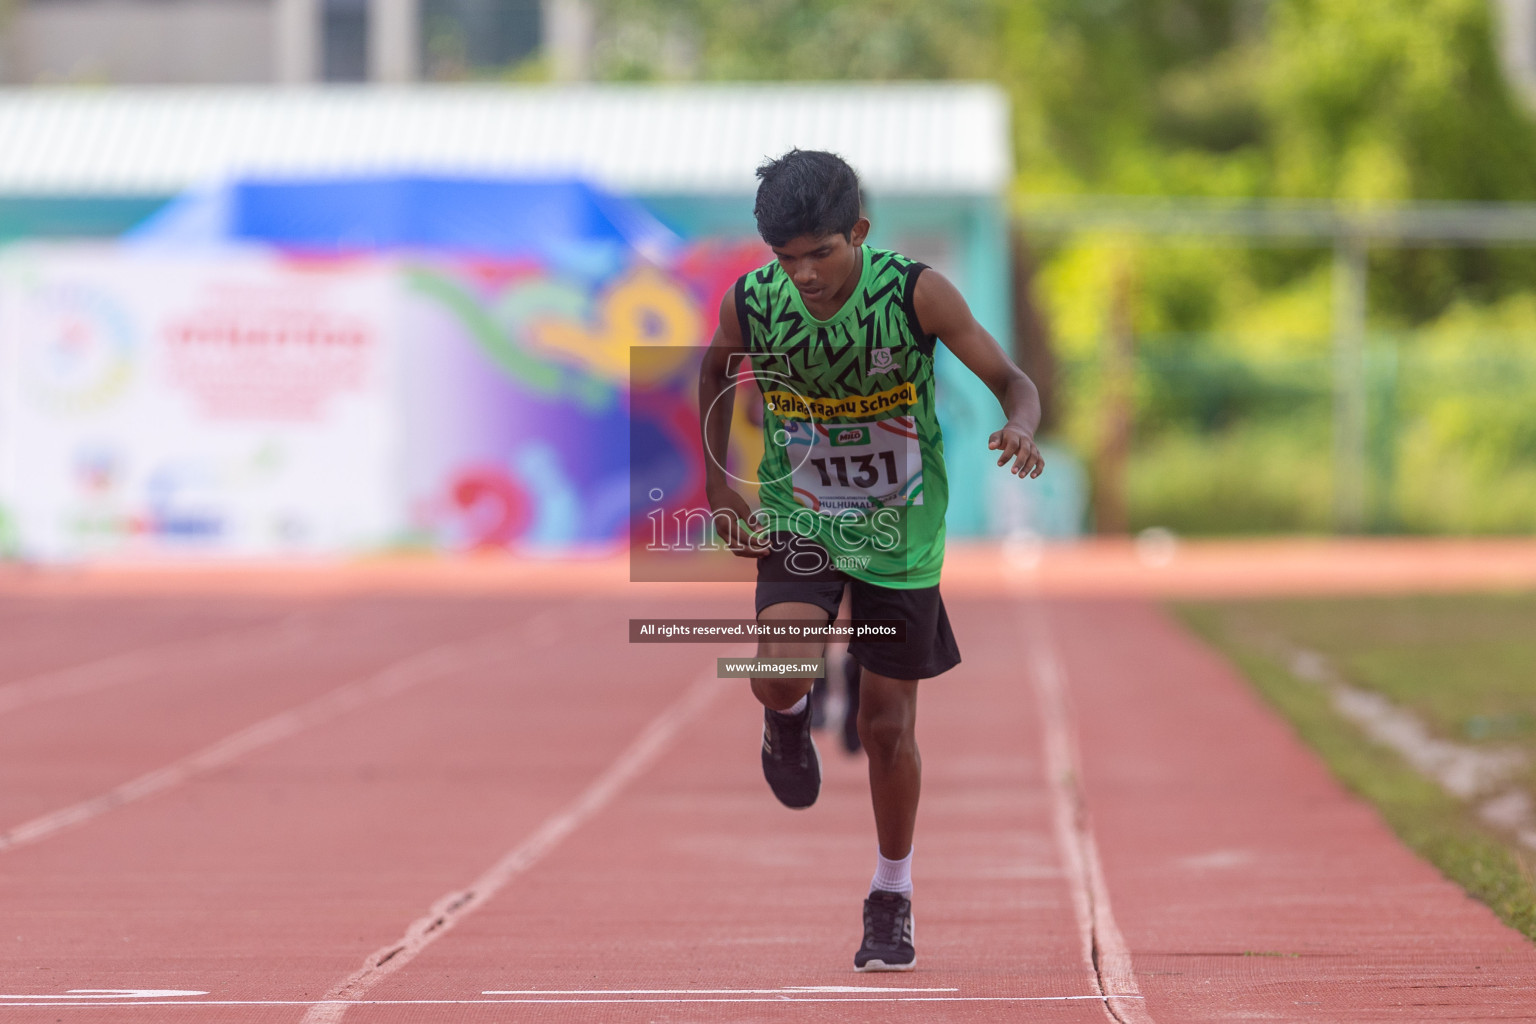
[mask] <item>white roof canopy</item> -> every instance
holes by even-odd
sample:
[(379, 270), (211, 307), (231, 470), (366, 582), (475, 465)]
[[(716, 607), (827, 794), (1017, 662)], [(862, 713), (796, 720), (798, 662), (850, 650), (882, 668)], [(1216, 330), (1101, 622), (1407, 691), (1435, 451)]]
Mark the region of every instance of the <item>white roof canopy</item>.
[(167, 193), (240, 175), (427, 173), (487, 175), (579, 175), (619, 191), (751, 194), (757, 164), (794, 146), (833, 150), (845, 156), (875, 193), (998, 194), (1013, 174), (1006, 99), (995, 87), (979, 84), (892, 83), (849, 85), (818, 83), (698, 86), (459, 86), (275, 88), (23, 88), (0, 90), (0, 193)]

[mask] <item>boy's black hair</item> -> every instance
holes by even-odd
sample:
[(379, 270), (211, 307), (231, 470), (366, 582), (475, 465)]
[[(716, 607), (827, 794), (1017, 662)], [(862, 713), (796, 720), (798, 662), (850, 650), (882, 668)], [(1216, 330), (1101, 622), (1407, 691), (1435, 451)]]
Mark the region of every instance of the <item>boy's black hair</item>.
[(857, 174), (842, 158), (829, 152), (801, 150), (797, 148), (758, 167), (756, 174), (760, 181), (754, 209), (759, 235), (771, 246), (779, 246), (805, 234), (820, 237), (836, 233), (849, 237), (861, 214), (861, 192)]

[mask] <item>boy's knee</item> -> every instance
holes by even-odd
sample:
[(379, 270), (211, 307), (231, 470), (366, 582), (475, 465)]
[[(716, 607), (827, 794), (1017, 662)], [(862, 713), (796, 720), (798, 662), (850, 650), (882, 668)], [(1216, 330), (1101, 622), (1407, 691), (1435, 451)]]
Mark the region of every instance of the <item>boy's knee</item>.
[(752, 691), (759, 701), (770, 710), (785, 711), (811, 690), (812, 679), (753, 678), (751, 682)]
[[(811, 690), (814, 678), (754, 677), (751, 682), (753, 693), (764, 706), (777, 711), (784, 711)], [(793, 659), (809, 661), (824, 657), (823, 646), (814, 643), (766, 640), (759, 640), (757, 655), (759, 659)]]
[(866, 709), (866, 705), (861, 705), (857, 724), (861, 741), (873, 756), (888, 757), (899, 753), (903, 747), (911, 743), (913, 736), (913, 719), (901, 708), (877, 709)]
[(823, 657), (823, 650), (820, 645), (803, 641), (769, 640), (765, 639), (759, 641), (757, 648), (757, 657), (762, 658), (782, 659), (787, 658), (810, 659)]

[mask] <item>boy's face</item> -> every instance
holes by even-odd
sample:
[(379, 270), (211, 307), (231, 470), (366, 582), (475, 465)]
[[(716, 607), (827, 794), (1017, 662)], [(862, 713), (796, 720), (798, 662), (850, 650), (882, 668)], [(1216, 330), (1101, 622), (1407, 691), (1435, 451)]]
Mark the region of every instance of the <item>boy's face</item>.
[(870, 226), (868, 220), (861, 218), (855, 225), (849, 237), (835, 233), (822, 236), (802, 235), (772, 249), (812, 314), (827, 308), (834, 312), (847, 299), (856, 285), (859, 262), (857, 248), (864, 243)]

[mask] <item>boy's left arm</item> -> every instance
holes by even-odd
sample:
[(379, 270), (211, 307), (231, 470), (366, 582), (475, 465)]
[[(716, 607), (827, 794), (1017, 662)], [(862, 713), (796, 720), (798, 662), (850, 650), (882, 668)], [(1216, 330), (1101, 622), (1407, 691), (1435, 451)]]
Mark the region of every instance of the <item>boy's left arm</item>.
[(1039, 477), (1044, 463), (1033, 436), (1041, 418), (1038, 388), (1018, 366), (1013, 363), (994, 338), (977, 321), (959, 291), (946, 277), (928, 268), (919, 275), (913, 296), (914, 307), (923, 330), (939, 337), (961, 362), (981, 379), (996, 396), (1007, 418), (1004, 426), (991, 435), (988, 448), (999, 451), (999, 467), (1014, 459), (1010, 472), (1022, 477)]

